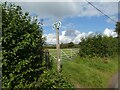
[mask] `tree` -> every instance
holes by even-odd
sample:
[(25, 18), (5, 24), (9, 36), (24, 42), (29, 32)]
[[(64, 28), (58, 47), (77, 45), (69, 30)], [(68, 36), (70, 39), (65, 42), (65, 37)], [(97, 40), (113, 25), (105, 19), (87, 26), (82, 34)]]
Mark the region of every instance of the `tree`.
[(115, 33), (116, 31), (118, 35), (118, 54), (120, 54), (120, 22), (117, 22), (116, 25)]
[(68, 47), (70, 48), (74, 47), (74, 43), (73, 42), (69, 42), (71, 43), (68, 43)]
[(116, 28), (115, 32), (117, 32), (118, 36), (119, 39), (120, 37), (120, 22), (117, 22), (116, 24)]
[(117, 53), (118, 45), (118, 44), (117, 40), (118, 42), (117, 38), (110, 37), (104, 36), (103, 36), (100, 34), (95, 34), (97, 35), (89, 36), (87, 37), (82, 39), (79, 45), (80, 45), (79, 55), (82, 57), (96, 57), (94, 56), (101, 57), (106, 57), (111, 56)]
[(2, 5), (2, 50), (3, 56), (2, 63), (3, 61), (2, 70), (2, 86), (3, 88), (7, 88), (22, 87), (31, 87), (31, 82), (36, 81), (38, 77), (39, 74), (37, 73), (42, 73), (43, 69), (43, 47), (44, 41), (42, 37), (42, 27), (39, 26), (38, 23), (37, 19), (31, 19), (31, 18), (28, 13), (23, 13), (21, 8), (20, 6), (16, 6), (12, 4), (9, 4), (5, 3), (3, 4)]

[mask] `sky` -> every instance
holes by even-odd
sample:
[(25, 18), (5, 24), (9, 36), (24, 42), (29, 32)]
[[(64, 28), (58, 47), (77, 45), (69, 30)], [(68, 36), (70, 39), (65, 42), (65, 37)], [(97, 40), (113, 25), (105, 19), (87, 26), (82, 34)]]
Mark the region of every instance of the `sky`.
[[(30, 12), (28, 13), (32, 16), (37, 16), (37, 17), (39, 21), (42, 19), (43, 19), (43, 37), (46, 37), (46, 43), (53, 44), (57, 43), (56, 42), (56, 31), (52, 28), (53, 23), (54, 23), (57, 21), (61, 21), (61, 26), (59, 30), (60, 34), (59, 39), (60, 37), (60, 43), (66, 43), (73, 42), (77, 44), (78, 43), (82, 40), (80, 39), (96, 32), (101, 33), (104, 35), (116, 37), (117, 35), (114, 31), (116, 22), (114, 22), (107, 17), (102, 14), (85, 1), (83, 2), (76, 2), (72, 0), (68, 0), (72, 2), (11, 2), (22, 7), (23, 12)], [(118, 4), (117, 0), (115, 1), (117, 2), (109, 2), (109, 0), (106, 0), (106, 2), (104, 2), (101, 0), (98, 1), (100, 2), (91, 2), (91, 3), (107, 15), (116, 21), (118, 21)], [(92, 0), (87, 0), (90, 1)]]

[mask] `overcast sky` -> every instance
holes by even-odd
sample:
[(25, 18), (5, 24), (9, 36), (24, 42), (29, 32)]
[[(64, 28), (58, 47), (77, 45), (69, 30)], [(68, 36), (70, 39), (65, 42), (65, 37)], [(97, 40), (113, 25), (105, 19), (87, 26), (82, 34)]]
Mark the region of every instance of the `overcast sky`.
[[(99, 32), (97, 33), (102, 33), (108, 36), (112, 36), (114, 37), (116, 36), (115, 32), (113, 32), (115, 28), (115, 25), (116, 23), (112, 21), (108, 18), (102, 14), (86, 2), (83, 0), (85, 2), (74, 2), (74, 0), (68, 0), (72, 2), (12, 2), (14, 3), (21, 6), (24, 12), (30, 12), (28, 13), (32, 16), (38, 16), (38, 20), (43, 19), (43, 27), (44, 31), (43, 32), (47, 39), (46, 43), (54, 44), (56, 43), (56, 39), (55, 30), (52, 29), (52, 25), (58, 18), (59, 16), (59, 20), (63, 23), (62, 24), (60, 28), (60, 42), (65, 43), (71, 42), (71, 41), (75, 43), (79, 43), (81, 38), (87, 36), (92, 33)], [(103, 12), (116, 21), (118, 21), (118, 2), (112, 2), (114, 0), (104, 0), (105, 2), (101, 1), (103, 0), (98, 0), (100, 2), (91, 2), (92, 4), (98, 8)], [(110, 2), (107, 1), (112, 1)], [(32, 1), (34, 0), (30, 0)], [(89, 1), (91, 0), (87, 0)], [(115, 0), (117, 1), (119, 0)]]

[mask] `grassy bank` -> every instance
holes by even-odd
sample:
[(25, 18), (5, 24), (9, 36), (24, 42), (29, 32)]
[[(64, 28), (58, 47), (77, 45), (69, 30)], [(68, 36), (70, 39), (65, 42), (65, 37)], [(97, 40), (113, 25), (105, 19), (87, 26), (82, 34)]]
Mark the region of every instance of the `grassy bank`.
[(108, 63), (103, 62), (105, 61), (104, 58), (82, 58), (78, 56), (78, 58), (77, 56), (74, 60), (70, 61), (67, 61), (63, 63), (63, 72), (62, 72), (65, 76), (70, 77), (70, 80), (68, 80), (76, 86), (74, 87), (83, 87), (87, 88), (87, 87), (91, 88), (93, 87), (98, 88), (107, 87), (109, 81), (113, 74), (117, 72), (118, 68), (118, 56), (116, 56), (108, 58)]

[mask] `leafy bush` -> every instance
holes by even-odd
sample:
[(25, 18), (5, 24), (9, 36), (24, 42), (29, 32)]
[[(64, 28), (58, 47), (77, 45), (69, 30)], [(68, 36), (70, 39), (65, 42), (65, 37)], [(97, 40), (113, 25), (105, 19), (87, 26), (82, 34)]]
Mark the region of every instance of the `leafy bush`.
[(59, 76), (57, 72), (56, 74), (56, 70), (51, 69), (53, 70), (48, 70), (44, 71), (44, 73), (40, 75), (40, 77), (37, 82), (34, 82), (33, 84), (34, 88), (45, 88), (43, 89), (50, 88), (48, 89), (53, 88), (70, 88), (74, 85), (68, 83), (67, 80), (69, 78), (64, 77), (61, 73)]
[(80, 44), (80, 46), (79, 55), (83, 57), (89, 56), (90, 57), (98, 56), (99, 57), (105, 57), (110, 56), (117, 52), (118, 48), (118, 40), (119, 39), (105, 36), (100, 35), (102, 34), (97, 34), (95, 35), (90, 35), (90, 36), (83, 39), (82, 40)]
[(42, 29), (37, 23), (37, 19), (31, 19), (31, 18), (28, 13), (23, 13), (21, 7), (10, 4), (4, 3), (6, 4), (2, 4), (2, 52), (3, 56), (2, 63), (3, 61), (2, 70), (2, 87), (4, 88), (25, 87), (30, 87), (31, 82), (36, 81), (38, 77), (38, 72), (41, 71), (42, 73), (44, 65), (43, 64), (43, 47), (44, 41), (42, 38)]
[(69, 77), (64, 76), (62, 72), (58, 74), (57, 69), (56, 61), (50, 56), (50, 64), (49, 62), (50, 66), (49, 64), (50, 67), (48, 69), (44, 70), (42, 74), (39, 74), (39, 78), (38, 81), (33, 82), (32, 84), (33, 88), (40, 88), (45, 89), (58, 88), (56, 89), (61, 88), (70, 88), (74, 86), (68, 81), (69, 79)]
[[(43, 51), (44, 40), (42, 37), (42, 27), (39, 27), (37, 19), (32, 19), (29, 15), (28, 13), (22, 13), (22, 11), (21, 7), (13, 5), (14, 4), (8, 4), (4, 3), (6, 4), (2, 4), (2, 14), (3, 18), (2, 23), (2, 56), (3, 54), (2, 61), (3, 65), (2, 66), (2, 87), (5, 88), (47, 88), (45, 87), (52, 88), (56, 88), (61, 87), (59, 88), (66, 87), (70, 87), (70, 83), (69, 85), (65, 80), (67, 80), (62, 75), (58, 76), (52, 69), (53, 68), (52, 65), (53, 62), (51, 60), (46, 63), (44, 58), (45, 58)], [(48, 65), (49, 63), (49, 67)]]

